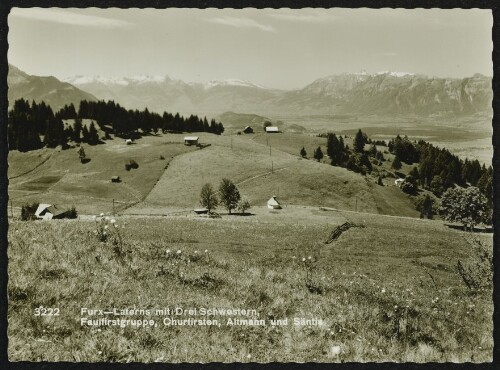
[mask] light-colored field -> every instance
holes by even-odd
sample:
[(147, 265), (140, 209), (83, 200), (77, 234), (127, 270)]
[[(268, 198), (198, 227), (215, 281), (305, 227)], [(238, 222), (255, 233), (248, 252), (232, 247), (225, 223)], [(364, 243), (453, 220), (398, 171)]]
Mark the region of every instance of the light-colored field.
[[(166, 217), (161, 219), (123, 217), (116, 220), (124, 241), (120, 248), (96, 240), (93, 221), (13, 222), (9, 229), (9, 359), (38, 361), (173, 362), (342, 362), (346, 361), (485, 362), (492, 360), (492, 313), (491, 290), (471, 295), (456, 272), (457, 259), (466, 260), (470, 250), (462, 232), (446, 228), (441, 222), (357, 213), (287, 207), (280, 214), (258, 209), (255, 216), (224, 216), (220, 219)], [(148, 317), (159, 322), (158, 327), (143, 329), (109, 327), (89, 328), (80, 326), (81, 307), (101, 309), (126, 308), (151, 309), (167, 307), (255, 309), (266, 322), (265, 326), (228, 326), (226, 316), (210, 317), (221, 321), (221, 327), (191, 326), (164, 327), (161, 316)], [(321, 325), (295, 325), (271, 326), (270, 319), (310, 318), (324, 320)], [(324, 244), (331, 231), (347, 219), (365, 228), (351, 228), (332, 244)], [(35, 317), (32, 309), (40, 306), (61, 308), (60, 317)], [(491, 236), (482, 238), (491, 246)], [(125, 318), (145, 318), (142, 314)]]

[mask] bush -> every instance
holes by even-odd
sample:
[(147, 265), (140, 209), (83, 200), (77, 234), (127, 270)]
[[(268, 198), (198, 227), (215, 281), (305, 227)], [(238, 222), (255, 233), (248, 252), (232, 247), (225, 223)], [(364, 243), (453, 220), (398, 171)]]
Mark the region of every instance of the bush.
[(64, 218), (72, 219), (76, 219), (78, 216), (78, 214), (76, 209), (73, 205), (72, 208), (65, 214)]
[(36, 203), (28, 204), (22, 206), (21, 211), (21, 220), (25, 221), (36, 220), (35, 213), (39, 205), (39, 203), (34, 202)]
[(130, 171), (130, 169), (137, 169), (139, 166), (135, 160), (131, 159), (129, 159), (129, 160), (125, 165), (125, 169), (128, 171)]
[(251, 207), (251, 206), (248, 200), (246, 199), (242, 199), (244, 200), (241, 200), (238, 206), (238, 209), (241, 214), (246, 214), (247, 212)]
[(492, 251), (471, 233), (469, 237), (466, 239), (471, 246), (471, 254), (468, 260), (464, 262), (457, 260), (457, 273), (459, 274), (467, 288), (473, 291), (478, 291), (486, 289), (491, 289), (492, 285), (493, 271), (493, 266)]

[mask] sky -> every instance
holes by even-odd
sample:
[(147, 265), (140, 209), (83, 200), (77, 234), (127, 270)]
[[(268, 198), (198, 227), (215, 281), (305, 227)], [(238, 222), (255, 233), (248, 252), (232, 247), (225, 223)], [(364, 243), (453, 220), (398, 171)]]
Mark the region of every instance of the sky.
[(9, 62), (29, 74), (62, 78), (79, 75), (86, 76), (128, 77), (140, 75), (165, 76), (189, 82), (204, 82), (233, 78), (245, 80), (270, 88), (288, 89), (301, 88), (321, 77), (343, 73), (391, 71), (407, 72), (439, 77), (463, 78), (477, 73), (493, 76), (491, 31), (493, 23), (491, 10), (467, 9), (339, 9), (212, 9), (107, 9), (13, 8), (9, 16)]

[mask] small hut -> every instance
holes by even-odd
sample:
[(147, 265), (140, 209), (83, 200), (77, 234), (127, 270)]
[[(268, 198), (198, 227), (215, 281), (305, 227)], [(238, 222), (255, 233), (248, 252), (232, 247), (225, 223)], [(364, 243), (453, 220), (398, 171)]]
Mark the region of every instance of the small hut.
[(185, 137), (184, 138), (184, 144), (187, 145), (198, 145), (199, 137), (197, 136), (187, 136)]
[(265, 128), (266, 132), (267, 133), (279, 133), (279, 128), (275, 126), (268, 126)]
[(249, 134), (254, 132), (253, 128), (249, 126), (246, 126), (243, 130), (243, 131), (245, 134)]
[(280, 209), (282, 208), (276, 196), (272, 196), (267, 202), (267, 207), (270, 209)]
[(117, 183), (121, 182), (120, 176), (112, 176), (111, 180), (113, 183)]

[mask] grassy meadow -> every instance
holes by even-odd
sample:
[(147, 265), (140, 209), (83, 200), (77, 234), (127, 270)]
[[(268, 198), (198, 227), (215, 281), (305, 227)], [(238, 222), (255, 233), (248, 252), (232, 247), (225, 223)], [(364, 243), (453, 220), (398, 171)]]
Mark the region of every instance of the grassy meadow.
[[(89, 220), (72, 220), (48, 222), (12, 222), (9, 229), (9, 360), (145, 362), (263, 362), (278, 361), (305, 362), (384, 361), (439, 362), (492, 361), (492, 311), (491, 291), (469, 292), (456, 272), (457, 259), (466, 260), (471, 251), (463, 232), (446, 228), (441, 222), (352, 212), (322, 211), (314, 207), (287, 207), (282, 213), (261, 208), (254, 210), (254, 216), (224, 216), (220, 219), (193, 217), (118, 217), (115, 222), (123, 242), (99, 241), (95, 234), (96, 223)], [(268, 324), (264, 326), (225, 326), (224, 316), (218, 316), (223, 323), (220, 327), (189, 326), (141, 328), (89, 328), (80, 326), (80, 308), (160, 308), (168, 306), (255, 309)], [(269, 319), (322, 318), (322, 325), (271, 326)], [(363, 227), (350, 228), (331, 244), (325, 244), (331, 231), (347, 220)], [(35, 317), (32, 310), (40, 306), (61, 308), (59, 317)], [(484, 235), (482, 240), (492, 246), (491, 235)]]
[[(440, 220), (421, 220), (410, 197), (393, 185), (392, 154), (384, 153), (386, 160), (378, 169), (385, 174), (384, 187), (376, 184), (378, 174), (364, 176), (345, 169), (298, 156), (303, 145), (310, 156), (319, 145), (326, 154), (326, 139), (314, 135), (332, 129), (348, 136), (345, 141), (352, 148), (352, 129), (376, 127), (371, 138), (377, 139), (401, 126), (404, 135), (422, 123), (409, 120), (382, 123), (381, 117), (344, 117), (299, 117), (286, 123), (308, 127), (307, 133), (261, 134), (237, 135), (198, 133), (203, 149), (183, 145), (183, 134), (163, 134), (144, 136), (131, 146), (118, 137), (96, 146), (84, 145), (89, 162), (82, 165), (75, 148), (9, 153), (9, 194), (15, 211), (28, 202), (75, 206), (80, 216), (75, 220), (22, 222), (12, 217), (9, 230), (9, 357), (11, 361), (214, 362), (342, 362), (346, 361), (481, 362), (492, 361), (492, 303), (490, 290), (470, 292), (457, 272), (457, 261), (471, 260), (472, 250), (465, 233), (445, 227)], [(215, 317), (224, 323), (220, 326), (162, 326), (162, 318), (151, 317), (161, 323), (153, 328), (81, 327), (81, 307), (101, 309), (124, 308), (152, 309), (177, 306), (188, 308), (236, 308), (256, 310), (266, 326), (227, 326), (223, 315)], [(200, 188), (209, 181), (216, 188), (223, 177), (231, 179), (252, 206), (249, 216), (195, 217), (191, 209), (199, 206)], [(465, 141), (482, 145), (485, 138), (476, 133), (468, 138), (466, 127), (459, 121), (451, 139), (456, 147), (476, 153)], [(91, 214), (112, 213), (112, 199), (115, 203), (116, 223), (103, 230), (92, 219)], [(331, 244), (324, 244), (333, 229), (347, 221), (363, 227), (350, 228)], [(34, 316), (35, 307), (60, 307), (59, 317)], [(279, 211), (266, 209), (265, 203), (273, 195), (277, 195), (284, 208)], [(293, 325), (293, 318), (322, 319), (321, 324)], [(132, 158), (140, 167), (126, 171), (124, 164)], [(270, 319), (289, 319), (289, 325), (272, 325)], [(491, 234), (478, 236), (491, 248)], [(122, 183), (111, 183), (111, 176), (121, 176)], [(434, 130), (442, 141), (446, 130)], [(403, 165), (402, 172), (407, 173), (413, 166)]]
[[(146, 136), (131, 145), (126, 145), (124, 139), (117, 138), (95, 146), (83, 144), (89, 162), (84, 164), (80, 162), (76, 147), (64, 150), (58, 149), (42, 149), (25, 153), (14, 151), (9, 152), (9, 195), (15, 208), (31, 202), (52, 203), (68, 206), (74, 205), (81, 213), (93, 213), (112, 210), (112, 199), (116, 200), (116, 211), (142, 200), (151, 190), (159, 179), (172, 159), (177, 156), (195, 150), (195, 148), (183, 145), (183, 135), (171, 135), (164, 137), (158, 136)], [(125, 163), (131, 159), (135, 160), (139, 165), (138, 169), (125, 170)], [(120, 176), (121, 183), (111, 183), (111, 176)]]

